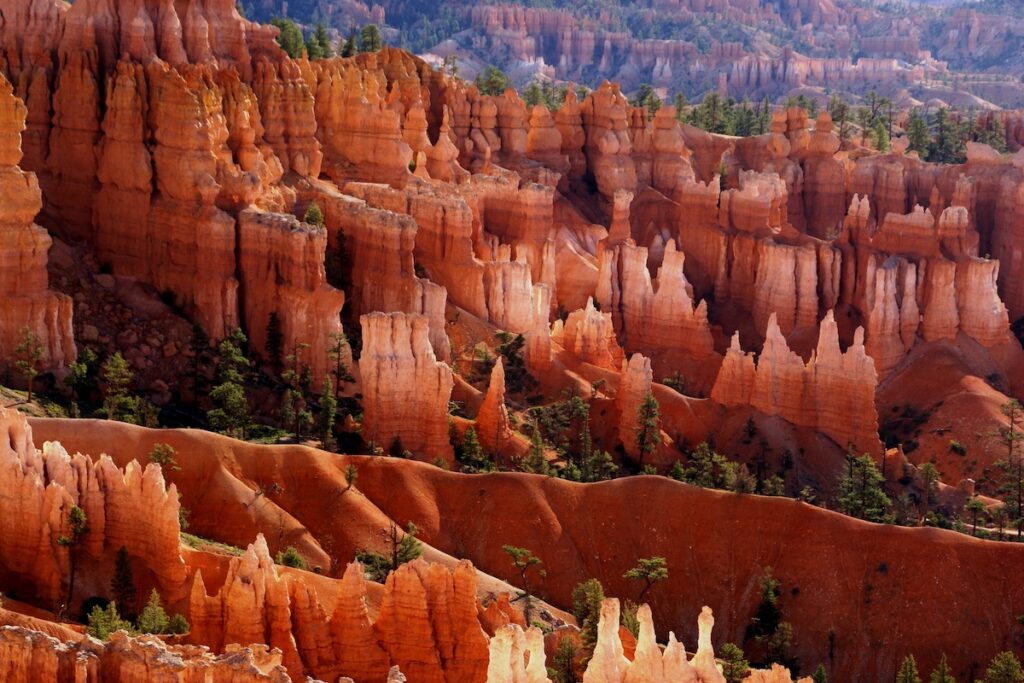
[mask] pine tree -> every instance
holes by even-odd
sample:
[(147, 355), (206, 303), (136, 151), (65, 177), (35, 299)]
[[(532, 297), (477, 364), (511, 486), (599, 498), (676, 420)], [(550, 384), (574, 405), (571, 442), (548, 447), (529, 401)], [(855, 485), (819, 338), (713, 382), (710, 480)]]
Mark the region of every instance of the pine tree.
[(867, 454), (857, 457), (849, 452), (846, 457), (847, 465), (839, 481), (837, 502), (839, 510), (847, 515), (870, 521), (879, 522), (885, 521), (890, 502), (883, 489), (884, 479), (872, 459)]
[(335, 398), (339, 398), (342, 392), (342, 383), (353, 381), (346, 363), (346, 359), (350, 351), (348, 340), (344, 332), (334, 332), (330, 334), (331, 344), (328, 350), (328, 355), (329, 359), (332, 363), (332, 372), (334, 379)]
[(107, 419), (133, 423), (137, 422), (138, 404), (138, 399), (129, 394), (129, 389), (135, 378), (131, 368), (120, 352), (116, 352), (103, 364), (102, 375), (104, 386), (103, 410)]
[(584, 662), (589, 659), (597, 640), (597, 629), (599, 621), (601, 603), (605, 597), (602, 584), (597, 579), (592, 578), (575, 586), (572, 594), (573, 606), (573, 613), (580, 625), (580, 636), (584, 651)]
[(550, 466), (547, 461), (545, 448), (539, 425), (534, 423), (532, 427), (531, 440), (531, 444), (527, 456), (523, 460), (522, 469), (527, 472), (548, 475), (550, 472)]
[(990, 663), (986, 670), (984, 679), (982, 679), (982, 683), (1024, 683), (1024, 671), (1018, 658), (1010, 651), (1005, 651), (996, 655)]
[(488, 65), (483, 71), (478, 74), (475, 83), (477, 89), (481, 94), (488, 95), (502, 95), (512, 84), (508, 76), (500, 69), (492, 65)]
[(307, 47), (311, 44), (316, 45), (317, 56), (315, 57), (310, 52), (310, 58), (329, 58), (334, 56), (334, 52), (331, 46), (331, 42), (326, 27), (322, 22), (318, 22), (312, 35), (309, 42), (307, 42)]
[(726, 643), (717, 654), (722, 664), (722, 673), (725, 679), (726, 683), (740, 683), (747, 677), (750, 667), (742, 649), (734, 643)]
[(140, 632), (148, 634), (160, 634), (167, 633), (169, 629), (170, 620), (161, 604), (161, 599), (158, 591), (154, 588), (151, 593), (148, 601), (139, 616), (138, 623), (138, 628)]
[[(501, 549), (510, 557), (513, 567), (519, 575), (522, 588), (521, 593), (515, 600), (524, 600), (523, 614), (527, 624), (532, 626), (532, 593), (530, 587), (529, 577), (530, 569), (544, 563), (528, 549), (504, 544)], [(538, 568), (538, 572), (542, 578), (547, 575), (545, 571)]]
[(359, 52), (365, 53), (368, 52), (376, 52), (382, 49), (383, 43), (380, 30), (375, 24), (370, 24), (362, 28), (359, 40)]
[(679, 123), (684, 124), (689, 123), (690, 119), (688, 102), (684, 93), (680, 92), (674, 96), (675, 118)]
[(828, 677), (827, 672), (823, 664), (819, 664), (812, 675), (811, 680), (815, 683), (828, 683)]
[(78, 549), (83, 539), (89, 532), (88, 520), (85, 512), (80, 506), (74, 505), (70, 509), (68, 515), (68, 523), (69, 535), (61, 535), (58, 539), (58, 545), (68, 549), (69, 559), (69, 572), (68, 589), (64, 609), (70, 609), (73, 601), (78, 555)]
[(544, 103), (544, 97), (543, 92), (540, 86), (536, 81), (532, 81), (523, 91), (522, 98), (527, 105), (531, 107)]
[(338, 53), (340, 57), (347, 58), (355, 56), (358, 52), (358, 44), (356, 35), (354, 31), (345, 41), (344, 43), (339, 45)]
[(213, 428), (233, 436), (245, 437), (245, 433), (250, 421), (248, 403), (243, 384), (245, 372), (249, 370), (251, 364), (242, 351), (248, 339), (240, 329), (236, 329), (232, 334), (218, 344), (218, 362), (216, 374), (217, 384), (210, 393), (210, 397), (215, 407), (206, 414)]
[(130, 560), (126, 547), (121, 545), (116, 555), (114, 575), (111, 581), (111, 593), (115, 601), (126, 609), (128, 615), (132, 613), (136, 598), (136, 592)]
[(106, 640), (116, 631), (123, 630), (131, 633), (133, 629), (131, 623), (120, 616), (115, 602), (110, 602), (104, 607), (98, 605), (94, 606), (88, 616), (88, 622), (87, 631), (89, 635), (102, 641)]
[(895, 683), (921, 683), (915, 659), (913, 655), (908, 655), (903, 661), (895, 679)]
[(910, 112), (906, 131), (909, 144), (909, 149), (916, 151), (923, 160), (928, 156), (931, 139), (927, 123), (923, 116), (915, 109)]
[(667, 579), (669, 575), (669, 571), (664, 557), (639, 558), (637, 565), (624, 574), (623, 578), (645, 582), (638, 597), (638, 603), (642, 603), (647, 592), (656, 584)]
[(323, 389), (320, 400), (319, 413), (319, 421), (318, 425), (322, 444), (325, 449), (329, 450), (333, 448), (335, 443), (334, 432), (338, 402), (335, 396), (335, 391), (331, 380), (328, 376), (324, 381)]
[(286, 54), (291, 58), (296, 59), (301, 57), (306, 48), (301, 31), (294, 22), (286, 18), (276, 18), (271, 20), (271, 24), (281, 30), (276, 39), (278, 43)]
[(972, 535), (977, 537), (977, 531), (979, 515), (985, 512), (986, 507), (982, 500), (976, 496), (970, 498), (965, 506), (965, 510), (971, 514), (972, 526)]
[(949, 666), (945, 653), (943, 653), (939, 663), (936, 668), (932, 671), (930, 678), (930, 683), (956, 683), (956, 681)]
[(553, 666), (549, 670), (553, 683), (579, 683), (579, 679), (576, 673), (576, 665), (577, 653), (572, 638), (563, 637), (560, 641), (552, 662)]
[(659, 416), (659, 405), (652, 393), (648, 392), (638, 409), (637, 417), (638, 421), (638, 426), (636, 434), (636, 445), (639, 456), (638, 464), (642, 468), (646, 456), (654, 454), (660, 441)]
[(27, 401), (32, 402), (34, 382), (39, 373), (39, 364), (44, 355), (43, 345), (37, 335), (27, 326), (21, 329), (19, 342), (15, 349), (15, 365), (26, 381), (27, 389)]
[[(400, 535), (397, 525), (391, 523), (388, 530), (384, 531), (387, 554), (383, 554), (371, 551), (361, 551), (357, 553), (355, 559), (363, 565), (367, 578), (379, 583), (384, 583), (390, 573), (397, 570), (401, 565), (419, 558), (423, 552), (422, 543), (415, 537), (419, 530), (411, 521), (407, 527), (406, 533)], [(349, 479), (349, 483), (354, 483), (354, 479)]]
[(1017, 537), (1021, 537), (1024, 526), (1024, 454), (1020, 446), (1024, 439), (1024, 409), (1018, 400), (1014, 399), (1000, 406), (1001, 412), (1007, 419), (1007, 425), (999, 427), (992, 435), (999, 439), (1007, 448), (1007, 457), (995, 463), (1001, 472), (999, 492), (1002, 493), (1007, 510), (1017, 523)]

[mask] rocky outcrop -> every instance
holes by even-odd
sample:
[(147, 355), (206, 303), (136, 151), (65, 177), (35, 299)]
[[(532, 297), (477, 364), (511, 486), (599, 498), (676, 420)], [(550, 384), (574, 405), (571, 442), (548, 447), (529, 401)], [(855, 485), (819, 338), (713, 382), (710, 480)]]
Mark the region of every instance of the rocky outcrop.
[[(39, 598), (45, 604), (57, 606), (66, 602), (72, 563), (77, 564), (80, 574), (93, 567), (109, 580), (110, 564), (102, 562), (123, 547), (152, 576), (166, 598), (174, 600), (179, 598), (187, 569), (179, 553), (178, 495), (173, 484), (167, 489), (159, 466), (151, 464), (143, 468), (133, 461), (123, 470), (117, 468), (109, 457), (103, 456), (94, 461), (81, 454), (69, 455), (59, 443), (45, 443), (41, 451), (36, 449), (28, 423), (21, 414), (0, 408), (0, 506), (0, 540), (6, 549), (0, 561), (8, 580), (7, 589)], [(83, 509), (89, 529), (73, 549), (60, 540), (71, 537), (69, 517), (74, 506)], [(78, 583), (69, 608), (73, 610), (88, 589)]]
[(636, 168), (631, 157), (632, 145), (628, 132), (627, 113), (627, 103), (618, 86), (605, 81), (597, 90), (588, 95), (582, 104), (581, 114), (586, 137), (584, 151), (590, 173), (594, 176), (599, 192), (607, 202), (612, 203), (617, 189), (635, 192), (637, 184)]
[(545, 659), (543, 634), (535, 625), (524, 631), (518, 624), (506, 624), (498, 629), (490, 641), (488, 666), (486, 683), (550, 683), (544, 664)]
[(672, 239), (666, 244), (656, 283), (652, 283), (648, 263), (648, 251), (630, 240), (616, 247), (602, 251), (599, 258), (599, 270), (596, 298), (602, 310), (611, 312), (626, 349), (650, 353), (678, 348), (694, 360), (702, 361), (715, 355), (706, 302), (693, 306), (693, 290), (684, 274), (685, 254), (677, 249)]
[(625, 357), (622, 349), (617, 342), (611, 313), (599, 311), (595, 308), (593, 299), (589, 298), (585, 308), (576, 310), (569, 314), (564, 324), (560, 320), (555, 322), (551, 335), (553, 340), (582, 361), (615, 371), (619, 370)]
[(363, 334), (363, 343), (359, 366), (363, 398), (364, 416), (362, 430), (363, 438), (385, 449), (400, 443), (400, 450), (407, 450), (428, 462), (438, 458), (453, 465), (454, 455), (448, 436), (448, 404), (454, 383), (450, 367), (437, 361), (430, 344), (427, 318), (423, 316), (399, 313), (371, 313), (360, 317)]
[(300, 196), (303, 200), (316, 202), (324, 213), (324, 224), (328, 233), (328, 250), (337, 250), (339, 239), (344, 239), (346, 253), (351, 265), (350, 279), (351, 283), (347, 298), (353, 315), (357, 316), (376, 311), (423, 314), (429, 320), (430, 341), (437, 356), (443, 359), (448, 357), (449, 347), (444, 328), (444, 312), (448, 293), (444, 287), (416, 275), (414, 251), (417, 237), (417, 224), (408, 216), (371, 207), (364, 201), (341, 193), (327, 183), (311, 182), (300, 187)]
[(637, 436), (640, 429), (638, 410), (651, 390), (653, 378), (650, 359), (636, 353), (627, 360), (623, 360), (616, 397), (616, 405), (620, 414), (618, 436), (627, 454), (634, 458), (642, 458), (644, 454), (640, 453)]
[(873, 361), (866, 351), (863, 330), (858, 328), (853, 344), (844, 352), (840, 349), (837, 325), (830, 310), (822, 322), (817, 347), (807, 364), (789, 348), (773, 315), (769, 321), (765, 345), (755, 363), (753, 354), (744, 354), (739, 345), (738, 335), (734, 336), (711, 394), (712, 399), (724, 405), (735, 406), (748, 405), (768, 415), (778, 415), (794, 424), (815, 429), (829, 436), (841, 447), (851, 444), (860, 452), (877, 453), (880, 447), (878, 440), (878, 416), (874, 402), (874, 394), (878, 379)]
[(50, 291), (47, 270), (48, 254), (52, 241), (46, 231), (33, 223), (42, 206), (42, 198), (36, 176), (21, 170), (21, 134), (25, 127), (27, 108), (13, 94), (11, 86), (0, 73), (0, 285), (5, 293), (0, 315), (0, 364), (10, 370), (17, 346), (31, 334), (43, 350), (37, 369), (41, 371), (53, 370), (61, 375), (77, 355), (72, 328), (72, 301), (67, 297)]
[[(239, 264), (241, 271), (242, 315), (253, 349), (266, 350), (268, 324), (272, 314), (279, 319), (283, 351), (286, 355), (295, 354), (298, 363), (309, 366), (315, 382), (319, 385), (329, 373), (331, 360), (325, 350), (333, 347), (342, 334), (340, 315), (344, 302), (344, 294), (326, 283), (324, 261), (327, 245), (326, 229), (301, 223), (289, 215), (246, 210), (239, 216)], [(347, 367), (351, 367), (351, 352), (346, 349), (341, 360)]]
[(637, 612), (640, 631), (632, 661), (625, 657), (619, 634), (619, 601), (613, 598), (602, 601), (597, 644), (583, 677), (584, 683), (660, 683), (679, 682), (702, 683), (724, 683), (725, 679), (716, 663), (711, 642), (711, 633), (714, 623), (711, 610), (705, 606), (698, 618), (699, 633), (697, 649), (692, 659), (688, 659), (683, 645), (670, 633), (667, 647), (662, 651), (657, 644), (650, 607), (641, 604)]
[(106, 644), (91, 640), (74, 643), (64, 642), (39, 632), (20, 627), (0, 626), (0, 677), (11, 683), (29, 683), (42, 680), (60, 683), (127, 683), (135, 681), (168, 680), (202, 680), (216, 683), (287, 683), (290, 679), (281, 663), (280, 653), (259, 645), (243, 648), (236, 646), (229, 647), (224, 654), (214, 655), (205, 648), (190, 646), (170, 646), (155, 636), (130, 637), (123, 631), (115, 633)]
[(313, 67), (316, 79), (315, 106), (318, 138), (323, 146), (325, 173), (340, 183), (350, 179), (387, 183), (400, 188), (410, 177), (409, 165), (413, 158), (413, 151), (402, 139), (402, 121), (400, 113), (389, 105), (385, 75), (378, 71), (340, 60), (317, 61)]
[(505, 404), (505, 373), (502, 358), (499, 357), (492, 370), (487, 391), (476, 418), (476, 429), (481, 445), (487, 453), (501, 453), (509, 445), (512, 435), (507, 408)]

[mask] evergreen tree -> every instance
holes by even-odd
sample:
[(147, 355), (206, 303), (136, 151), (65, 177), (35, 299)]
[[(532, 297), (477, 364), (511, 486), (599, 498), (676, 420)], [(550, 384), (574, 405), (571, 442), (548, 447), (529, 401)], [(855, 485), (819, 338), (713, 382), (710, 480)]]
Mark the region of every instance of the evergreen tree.
[(885, 152), (889, 150), (889, 135), (887, 127), (882, 119), (876, 118), (871, 125), (872, 137), (872, 141), (876, 149), (881, 152)]
[(1018, 658), (1010, 651), (1005, 651), (996, 655), (990, 663), (986, 670), (984, 679), (982, 679), (982, 683), (1024, 683), (1024, 671)]
[(895, 683), (922, 683), (918, 671), (915, 659), (913, 655), (908, 655), (903, 661), (895, 679)]
[(72, 391), (72, 410), (77, 413), (79, 400), (88, 400), (97, 387), (99, 368), (98, 358), (91, 348), (85, 347), (75, 362), (70, 365), (68, 374), (64, 380), (65, 386)]
[(318, 22), (313, 33), (306, 42), (307, 50), (310, 59), (319, 59), (333, 57), (334, 53), (326, 27), (322, 22)]
[(827, 672), (823, 664), (819, 664), (812, 675), (811, 679), (813, 683), (828, 683), (828, 677)]
[(236, 329), (230, 336), (221, 341), (218, 347), (218, 362), (216, 374), (217, 384), (210, 393), (210, 397), (215, 407), (206, 414), (213, 428), (229, 435), (245, 437), (245, 433), (250, 421), (248, 403), (244, 388), (244, 374), (250, 367), (250, 362), (244, 354), (243, 349), (247, 339), (241, 329)]
[(547, 669), (553, 683), (579, 683), (579, 678), (576, 673), (576, 661), (577, 657), (576, 648), (573, 642), (572, 638), (562, 638), (560, 641), (552, 662), (553, 666)]
[(655, 453), (660, 441), (659, 416), (659, 405), (652, 393), (648, 392), (638, 409), (637, 415), (638, 425), (635, 437), (638, 456), (638, 464), (642, 469), (645, 457)]
[(301, 31), (295, 23), (289, 19), (285, 18), (273, 18), (270, 23), (280, 29), (280, 32), (276, 39), (278, 43), (286, 54), (290, 57), (294, 59), (300, 58), (305, 50), (305, 44)]
[(605, 597), (602, 584), (595, 577), (575, 586), (572, 594), (573, 604), (573, 613), (580, 625), (580, 636), (584, 651), (584, 663), (588, 660), (597, 641), (597, 629), (600, 617), (600, 606)]
[[(515, 600), (524, 600), (523, 614), (527, 625), (532, 625), (532, 593), (530, 588), (529, 575), (530, 569), (543, 563), (541, 559), (532, 553), (529, 549), (503, 544), (502, 549), (510, 557), (513, 568), (520, 575), (521, 593)], [(542, 570), (538, 570), (542, 578), (547, 574)]]
[(992, 435), (999, 439), (1007, 448), (1006, 458), (1000, 460), (995, 464), (1001, 472), (999, 492), (1003, 495), (1007, 510), (1017, 524), (1017, 537), (1021, 537), (1024, 526), (1024, 453), (1021, 444), (1024, 440), (1024, 409), (1018, 400), (1013, 399), (1000, 406), (1002, 414), (1007, 418), (1007, 425), (999, 427)]
[(523, 460), (522, 469), (527, 472), (546, 475), (550, 473), (550, 468), (546, 456), (546, 451), (543, 441), (540, 427), (536, 423), (532, 425), (531, 444), (527, 456)]
[[(172, 446), (166, 443), (156, 443), (147, 456), (149, 461), (159, 465), (167, 474), (171, 471), (179, 471), (180, 469), (175, 457), (176, 451)], [(123, 605), (127, 603), (122, 601)]]
[(350, 348), (347, 337), (344, 332), (334, 332), (330, 334), (331, 344), (328, 350), (328, 357), (332, 364), (332, 372), (334, 379), (335, 398), (339, 398), (342, 392), (342, 383), (353, 381), (346, 363), (346, 360), (350, 352)]
[(919, 472), (923, 484), (924, 494), (923, 499), (925, 516), (929, 512), (930, 508), (938, 489), (938, 484), (940, 477), (938, 470), (932, 463), (927, 462), (920, 465)]
[(308, 224), (317, 227), (324, 227), (324, 215), (322, 210), (315, 201), (310, 203), (305, 212), (303, 217), (303, 221)]
[(922, 115), (916, 109), (912, 109), (909, 115), (906, 132), (909, 144), (909, 149), (916, 151), (922, 159), (927, 158), (931, 141), (930, 133), (928, 129), (928, 124)]
[(338, 52), (340, 57), (347, 58), (355, 56), (358, 52), (357, 38), (354, 31), (343, 43), (339, 45)]
[[(419, 530), (414, 523), (410, 522), (405, 533), (400, 535), (397, 525), (391, 523), (388, 529), (384, 532), (387, 549), (386, 554), (369, 551), (361, 551), (357, 553), (355, 559), (363, 565), (367, 578), (379, 583), (384, 583), (390, 573), (397, 570), (401, 565), (419, 558), (423, 552), (422, 543), (415, 537)], [(349, 483), (354, 483), (354, 479), (349, 479)]]
[(951, 164), (964, 162), (964, 146), (959, 127), (947, 108), (941, 107), (934, 114), (932, 127), (934, 131), (932, 144), (929, 151), (928, 161)]
[(647, 113), (648, 119), (651, 119), (662, 106), (662, 102), (652, 86), (647, 83), (641, 83), (634, 97), (630, 100), (630, 104), (636, 107), (643, 107), (647, 109)]
[(746, 678), (749, 673), (750, 666), (742, 649), (734, 643), (726, 643), (717, 654), (722, 664), (722, 673), (725, 679), (726, 683), (740, 683)]
[(161, 603), (161, 599), (158, 591), (154, 588), (151, 592), (149, 599), (139, 616), (138, 623), (138, 628), (140, 632), (148, 634), (163, 634), (169, 631), (170, 620)]
[(930, 678), (930, 683), (956, 683), (956, 681), (949, 666), (945, 653), (943, 653), (939, 663), (936, 668), (932, 671)]
[(83, 539), (89, 532), (88, 520), (84, 510), (76, 504), (70, 508), (68, 515), (68, 523), (69, 535), (62, 535), (58, 537), (58, 545), (68, 549), (69, 557), (69, 572), (68, 589), (64, 609), (71, 609), (73, 598), (78, 556), (78, 549)]
[(690, 119), (690, 115), (687, 99), (684, 93), (680, 92), (674, 96), (675, 118), (679, 123), (684, 124), (689, 123)]
[(885, 521), (889, 507), (891, 503), (883, 488), (884, 479), (872, 459), (867, 454), (857, 457), (850, 453), (846, 455), (847, 466), (839, 480), (837, 501), (839, 510), (847, 515), (870, 521), (879, 522)]
[(382, 49), (383, 43), (380, 30), (375, 24), (370, 24), (362, 28), (359, 40), (359, 52), (365, 53), (368, 52), (376, 52)]
[(544, 102), (544, 97), (543, 92), (540, 86), (536, 81), (533, 81), (523, 90), (522, 97), (526, 104), (531, 107), (539, 105)]
[(136, 598), (136, 593), (130, 559), (125, 546), (121, 546), (116, 554), (114, 575), (111, 581), (111, 591), (114, 601), (124, 606), (128, 615), (132, 613)]
[(488, 65), (483, 71), (478, 74), (475, 80), (475, 84), (479, 92), (484, 95), (502, 95), (512, 84), (508, 76), (500, 69), (492, 65)]
[[(681, 481), (706, 488), (730, 489), (735, 480), (737, 470), (736, 466), (720, 454), (714, 451), (707, 442), (702, 442), (690, 453), (687, 467), (682, 470), (682, 477)], [(750, 492), (745, 490), (740, 492)]]
[(334, 434), (334, 428), (338, 404), (331, 379), (328, 377), (324, 379), (324, 384), (320, 400), (319, 413), (319, 422), (318, 424), (320, 439), (324, 448), (329, 450), (333, 448), (335, 443)]
[(624, 574), (623, 578), (634, 580), (643, 581), (644, 584), (638, 597), (638, 603), (642, 603), (647, 592), (657, 583), (666, 580), (670, 574), (664, 557), (639, 558), (637, 565)]
[(991, 147), (998, 152), (1003, 153), (1008, 152), (1005, 130), (1001, 119), (994, 114), (991, 114), (985, 126), (977, 134), (977, 141), (987, 145)]
[(88, 616), (87, 633), (100, 641), (105, 641), (115, 632), (121, 630), (133, 632), (132, 624), (120, 616), (115, 602), (110, 602), (104, 607), (98, 605), (94, 606)]
[(985, 509), (985, 505), (979, 497), (973, 496), (968, 501), (965, 506), (965, 510), (970, 513), (972, 524), (972, 535), (977, 536), (978, 519), (980, 514), (984, 513)]
[(116, 352), (104, 364), (102, 370), (103, 386), (103, 409), (105, 416), (108, 420), (115, 420), (132, 423), (136, 423), (139, 408), (138, 399), (129, 394), (129, 389), (135, 378), (131, 368), (120, 352)]
[(19, 341), (15, 349), (15, 365), (26, 381), (27, 389), (27, 401), (32, 402), (34, 382), (39, 373), (39, 364), (44, 355), (43, 345), (37, 335), (27, 326), (21, 329)]

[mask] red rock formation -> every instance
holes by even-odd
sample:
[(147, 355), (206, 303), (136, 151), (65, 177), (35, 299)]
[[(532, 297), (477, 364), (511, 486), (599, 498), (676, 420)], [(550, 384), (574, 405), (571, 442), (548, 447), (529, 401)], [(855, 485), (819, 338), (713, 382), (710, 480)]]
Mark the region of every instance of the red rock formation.
[(627, 103), (618, 86), (605, 82), (596, 90), (587, 96), (582, 105), (582, 119), (586, 134), (585, 153), (589, 170), (595, 178), (598, 190), (607, 202), (612, 202), (617, 189), (635, 192), (637, 184), (636, 170), (631, 156), (632, 146), (628, 133), (626, 117)]
[(349, 178), (372, 182), (384, 182), (399, 187), (408, 182), (412, 150), (402, 139), (401, 114), (388, 106), (384, 74), (339, 60), (315, 62), (317, 135), (323, 145), (325, 173), (340, 183)]
[(487, 391), (476, 418), (476, 429), (482, 448), (489, 453), (502, 453), (504, 448), (508, 446), (512, 436), (507, 408), (505, 404), (505, 376), (502, 359), (499, 357), (492, 370)]
[(180, 680), (202, 680), (214, 683), (285, 683), (291, 680), (281, 665), (280, 651), (270, 651), (264, 646), (241, 647), (231, 646), (223, 655), (212, 655), (207, 649), (190, 646), (169, 646), (156, 636), (128, 637), (123, 631), (115, 633), (107, 643), (101, 644), (96, 641), (69, 643), (33, 630), (10, 626), (0, 628), (0, 677), (11, 683), (30, 683), (43, 680), (59, 683), (124, 683), (165, 679)]
[(684, 274), (684, 253), (676, 249), (673, 239), (666, 246), (656, 284), (652, 284), (648, 263), (648, 249), (636, 246), (631, 240), (612, 249), (606, 249), (601, 253), (596, 297), (603, 311), (611, 312), (625, 348), (651, 354), (679, 351), (672, 361), (681, 363), (684, 371), (689, 372), (695, 364), (717, 361), (707, 315), (707, 304), (703, 301), (694, 308), (693, 291)]
[(386, 449), (399, 441), (402, 448), (428, 461), (438, 458), (450, 464), (454, 463), (454, 455), (448, 437), (447, 410), (453, 384), (451, 369), (443, 363), (438, 362), (430, 345), (427, 319), (420, 315), (371, 313), (360, 317), (363, 333), (363, 348), (359, 363), (360, 377), (363, 394), (364, 417), (362, 430), (364, 439)]
[(48, 253), (52, 242), (46, 231), (33, 222), (43, 203), (35, 174), (23, 172), (18, 165), (21, 160), (21, 132), (25, 129), (26, 108), (13, 94), (10, 84), (0, 74), (0, 284), (4, 292), (4, 303), (0, 312), (0, 357), (5, 367), (9, 366), (27, 330), (38, 340), (43, 352), (38, 369), (64, 372), (67, 365), (75, 360), (77, 354), (72, 331), (72, 302), (65, 296), (49, 291), (47, 268)]
[(585, 308), (571, 312), (563, 326), (561, 321), (556, 321), (552, 333), (553, 340), (582, 361), (612, 370), (619, 370), (624, 358), (624, 354), (616, 339), (611, 313), (597, 311), (591, 297)]
[[(66, 601), (66, 581), (70, 573), (69, 549), (59, 539), (70, 534), (68, 516), (73, 505), (85, 511), (89, 529), (76, 556), (79, 573), (123, 547), (154, 576), (164, 595), (176, 601), (185, 577), (185, 566), (179, 554), (178, 499), (174, 485), (167, 490), (159, 466), (149, 465), (143, 470), (135, 461), (120, 471), (106, 455), (95, 462), (82, 455), (69, 456), (59, 443), (45, 443), (42, 451), (36, 451), (31, 430), (23, 415), (0, 408), (0, 431), (4, 436), (0, 453), (0, 540), (6, 548), (0, 563), (17, 592), (37, 596), (47, 604), (58, 605)], [(73, 597), (76, 603), (88, 589), (79, 584)]]
[[(343, 334), (339, 316), (344, 303), (344, 294), (327, 284), (323, 265), (327, 244), (326, 230), (299, 222), (291, 215), (266, 213), (247, 209), (240, 214), (238, 235), (239, 253), (238, 261), (242, 276), (240, 285), (243, 304), (242, 314), (253, 349), (266, 349), (267, 328), (272, 312), (279, 318), (284, 351), (297, 355), (297, 362), (308, 365), (318, 386), (328, 376), (332, 362), (324, 350), (334, 347), (333, 339)], [(351, 367), (351, 355), (346, 346), (344, 365)]]
[(620, 414), (618, 429), (618, 438), (623, 445), (627, 454), (634, 458), (642, 458), (637, 442), (637, 436), (640, 428), (638, 412), (640, 406), (651, 391), (653, 377), (650, 359), (636, 353), (627, 360), (623, 359), (616, 399), (616, 406)]
[[(306, 201), (315, 201), (323, 212), (330, 250), (336, 247), (339, 234), (345, 234), (347, 252), (352, 263), (351, 278), (352, 286), (347, 295), (354, 316), (377, 311), (422, 314), (430, 321), (430, 340), (436, 355), (443, 359), (448, 357), (449, 345), (444, 330), (444, 313), (447, 293), (445, 288), (426, 279), (415, 276), (414, 251), (417, 235), (417, 224), (408, 216), (369, 207), (366, 202), (340, 193), (327, 183), (311, 183), (300, 186), (300, 196)], [(350, 189), (357, 195), (365, 193), (357, 185)]]
[(878, 415), (873, 403), (877, 377), (872, 359), (866, 354), (862, 330), (858, 330), (853, 345), (843, 352), (839, 348), (838, 329), (831, 311), (822, 322), (817, 349), (807, 364), (789, 349), (773, 315), (769, 321), (765, 345), (756, 363), (752, 355), (744, 354), (739, 346), (738, 337), (734, 337), (711, 394), (714, 400), (725, 405), (749, 405), (768, 415), (778, 415), (795, 424), (814, 428), (827, 435), (842, 447), (852, 443), (860, 452), (878, 453)]

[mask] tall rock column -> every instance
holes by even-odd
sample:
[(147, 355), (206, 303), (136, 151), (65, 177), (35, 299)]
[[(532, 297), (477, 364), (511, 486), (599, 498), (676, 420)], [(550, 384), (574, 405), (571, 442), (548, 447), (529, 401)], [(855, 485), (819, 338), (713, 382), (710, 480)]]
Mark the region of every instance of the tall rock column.
[(42, 205), (42, 197), (36, 175), (21, 170), (21, 132), (25, 129), (26, 107), (13, 94), (11, 85), (0, 74), (0, 289), (4, 294), (3, 304), (0, 308), (0, 366), (13, 358), (26, 329), (38, 338), (43, 351), (40, 369), (61, 371), (77, 357), (72, 328), (72, 301), (66, 296), (48, 290), (47, 259), (52, 242), (47, 232), (33, 222)]
[[(246, 210), (239, 217), (239, 258), (243, 313), (253, 348), (263, 350), (266, 346), (267, 328), (272, 312), (280, 319), (284, 352), (288, 355), (294, 348), (300, 362), (308, 365), (318, 386), (328, 374), (330, 364), (326, 349), (333, 347), (332, 335), (341, 335), (340, 313), (345, 301), (343, 293), (327, 284), (324, 263), (327, 241), (326, 230), (301, 223), (289, 215)], [(347, 367), (351, 367), (351, 357), (342, 359)], [(299, 343), (308, 345), (299, 349)]]
[(624, 446), (626, 453), (635, 458), (642, 458), (637, 443), (637, 436), (640, 429), (638, 410), (651, 389), (653, 378), (651, 361), (640, 354), (633, 354), (629, 360), (623, 360), (616, 402), (620, 414), (619, 437)]
[(486, 451), (494, 453), (500, 453), (503, 447), (507, 446), (512, 436), (507, 408), (505, 404), (505, 375), (502, 359), (499, 357), (491, 372), (490, 381), (487, 391), (476, 418), (476, 428), (481, 444)]
[(363, 391), (363, 438), (387, 449), (399, 441), (402, 448), (427, 461), (439, 458), (450, 464), (454, 464), (454, 453), (448, 438), (447, 410), (454, 382), (450, 368), (437, 360), (430, 343), (427, 317), (420, 315), (377, 312), (361, 316), (363, 344), (359, 367)]

